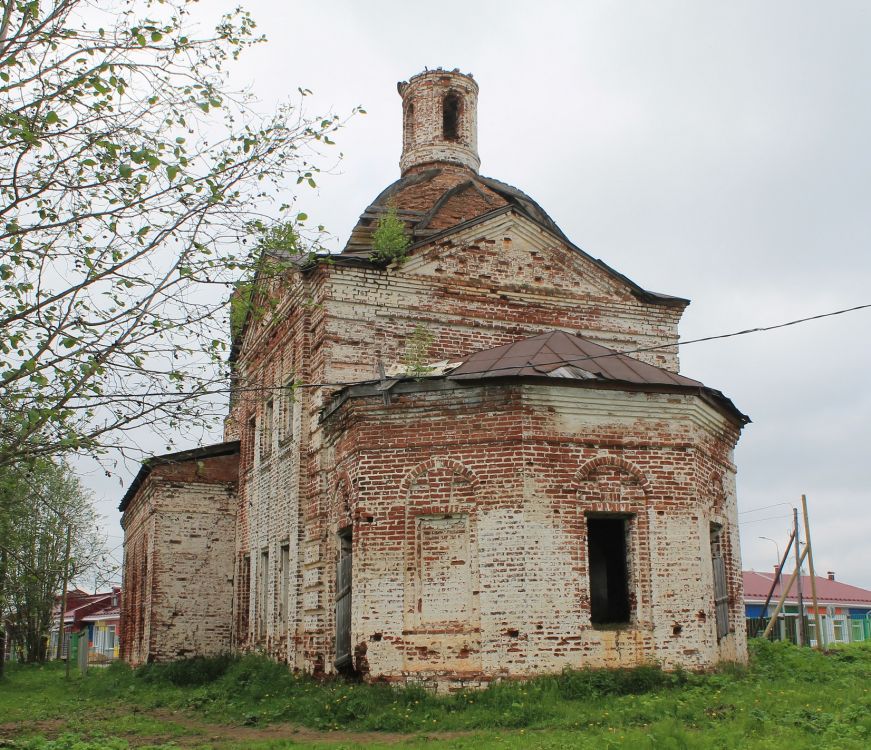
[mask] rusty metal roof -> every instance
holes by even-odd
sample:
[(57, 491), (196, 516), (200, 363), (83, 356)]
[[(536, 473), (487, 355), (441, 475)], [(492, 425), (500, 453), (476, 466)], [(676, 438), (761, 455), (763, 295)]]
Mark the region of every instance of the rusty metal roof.
[(628, 355), (594, 343), (579, 336), (560, 331), (551, 331), (506, 345), (468, 355), (446, 376), (450, 380), (478, 380), (494, 378), (552, 378), (590, 387), (630, 387), (642, 390), (663, 390), (690, 391), (713, 403), (743, 425), (751, 421), (724, 394), (698, 381), (640, 361)]
[(702, 387), (700, 382), (643, 362), (578, 336), (561, 331), (552, 331), (488, 350), (475, 353), (465, 358), (460, 366), (451, 372), (450, 377), (456, 379), (495, 377), (540, 376), (586, 380), (593, 379), (612, 380), (627, 383), (676, 385)]

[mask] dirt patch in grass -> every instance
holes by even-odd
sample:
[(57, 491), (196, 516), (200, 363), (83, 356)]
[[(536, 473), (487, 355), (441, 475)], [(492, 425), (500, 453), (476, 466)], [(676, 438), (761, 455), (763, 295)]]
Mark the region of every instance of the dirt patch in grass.
[[(171, 742), (175, 747), (190, 748), (229, 743), (244, 747), (263, 742), (292, 741), (296, 743), (338, 743), (364, 746), (372, 744), (391, 745), (414, 740), (448, 740), (475, 734), (470, 731), (448, 731), (413, 734), (332, 730), (328, 731), (317, 730), (290, 723), (280, 723), (263, 726), (245, 726), (210, 723), (177, 711), (160, 709), (137, 712), (140, 717), (151, 719), (156, 724), (166, 724), (167, 730), (144, 732), (129, 730), (117, 725), (113, 727), (107, 711), (91, 728), (98, 726), (105, 734), (125, 740), (131, 748), (150, 747)], [(23, 736), (39, 736), (53, 740), (74, 728), (80, 730), (81, 726), (71, 727), (71, 722), (63, 718), (28, 722), (9, 722), (0, 724), (0, 746)]]
[(52, 719), (29, 722), (12, 722), (0, 723), (0, 741), (11, 740), (25, 732), (32, 734), (42, 734), (46, 736), (55, 736), (65, 729), (67, 722), (62, 719)]
[[(433, 732), (418, 735), (405, 733), (344, 731), (338, 730), (320, 731), (289, 723), (281, 723), (262, 726), (246, 726), (214, 724), (171, 711), (155, 711), (151, 715), (155, 718), (183, 726), (191, 732), (185, 736), (177, 736), (172, 740), (181, 747), (196, 747), (204, 743), (228, 742), (237, 743), (243, 746), (247, 743), (289, 740), (296, 742), (350, 743), (355, 745), (380, 744), (396, 744), (414, 739), (451, 739), (475, 734), (470, 731)], [(151, 738), (151, 742), (142, 742), (143, 738), (127, 738), (132, 746), (155, 744), (157, 740), (164, 741), (170, 738)]]

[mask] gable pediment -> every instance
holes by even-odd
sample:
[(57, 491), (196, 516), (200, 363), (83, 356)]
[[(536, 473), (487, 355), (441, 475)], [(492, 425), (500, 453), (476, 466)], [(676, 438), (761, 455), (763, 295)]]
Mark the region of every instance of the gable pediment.
[(476, 285), (541, 294), (563, 294), (574, 296), (628, 299), (650, 297), (644, 301), (684, 305), (688, 301), (647, 292), (627, 278), (590, 256), (516, 209), (508, 208), (497, 210), (465, 225), (459, 225), (414, 246), (408, 259), (396, 272), (403, 276), (437, 278), (464, 285)]

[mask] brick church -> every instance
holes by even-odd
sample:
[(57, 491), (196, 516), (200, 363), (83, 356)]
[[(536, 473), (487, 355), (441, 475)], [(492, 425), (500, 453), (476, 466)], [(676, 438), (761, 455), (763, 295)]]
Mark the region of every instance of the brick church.
[[(733, 450), (747, 418), (720, 392), (678, 373), (678, 322), (689, 300), (649, 291), (574, 245), (535, 201), (513, 186), (479, 174), (476, 113), (478, 84), (459, 71), (429, 70), (399, 84), (404, 123), (400, 176), (365, 209), (341, 254), (318, 258), (277, 254), (286, 271), (260, 283), (246, 322), (233, 341), (234, 390), (223, 443), (146, 460), (120, 505), (125, 533), (123, 657), (132, 664), (232, 651), (260, 651), (298, 670), (317, 674), (345, 671), (390, 682), (477, 686), (490, 680), (586, 666), (628, 666), (650, 662), (696, 669), (746, 657)], [(372, 259), (373, 234), (388, 215), (400, 218), (410, 241), (405, 257), (387, 265)]]

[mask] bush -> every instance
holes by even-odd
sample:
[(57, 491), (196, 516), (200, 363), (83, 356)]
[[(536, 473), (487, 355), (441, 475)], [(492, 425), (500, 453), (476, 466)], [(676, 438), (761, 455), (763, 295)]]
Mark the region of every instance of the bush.
[(395, 261), (402, 263), (406, 258), (410, 240), (406, 233), (405, 224), (398, 216), (395, 206), (389, 205), (386, 214), (380, 218), (372, 237), (372, 252), (369, 259), (379, 264), (386, 266)]
[(154, 683), (169, 683), (178, 687), (200, 686), (210, 683), (224, 676), (237, 659), (228, 654), (211, 657), (198, 657), (160, 664), (148, 664), (137, 669), (135, 674), (145, 682)]
[(637, 695), (660, 689), (686, 684), (687, 678), (686, 673), (679, 671), (669, 673), (654, 665), (646, 665), (634, 668), (606, 669), (564, 670), (556, 680), (559, 693), (564, 699), (575, 700), (604, 696)]

